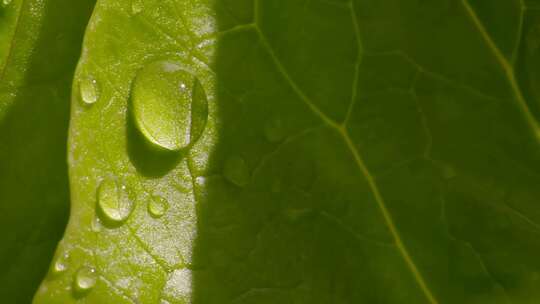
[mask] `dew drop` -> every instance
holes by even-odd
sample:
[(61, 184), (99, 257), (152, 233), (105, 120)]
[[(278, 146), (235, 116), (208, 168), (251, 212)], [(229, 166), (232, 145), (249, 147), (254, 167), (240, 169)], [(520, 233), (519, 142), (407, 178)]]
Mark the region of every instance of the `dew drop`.
[(91, 226), (92, 231), (95, 232), (100, 232), (102, 229), (102, 225), (101, 220), (100, 218), (96, 216), (93, 220)]
[(142, 2), (142, 0), (133, 0), (131, 4), (131, 9), (133, 14), (135, 15), (141, 13), (144, 8), (144, 6)]
[(67, 268), (67, 265), (62, 261), (60, 260), (56, 260), (53, 267), (53, 271), (56, 275), (57, 274), (64, 272)]
[(157, 218), (158, 218), (164, 215), (167, 211), (169, 207), (169, 205), (168, 201), (164, 198), (159, 196), (155, 196), (149, 201), (148, 206), (148, 211), (152, 217)]
[(80, 96), (82, 100), (85, 104), (89, 105), (93, 104), (98, 101), (99, 97), (99, 87), (97, 82), (94, 78), (90, 77), (84, 77), (79, 81)]
[(76, 291), (80, 293), (87, 292), (91, 290), (95, 285), (97, 280), (97, 276), (96, 271), (94, 268), (86, 266), (82, 266), (77, 272), (75, 276), (75, 280), (74, 285)]
[(52, 269), (53, 274), (60, 274), (66, 271), (68, 267), (67, 261), (68, 263), (69, 255), (66, 253), (57, 258), (54, 262)]
[(110, 179), (105, 179), (100, 185), (98, 189), (98, 199), (99, 213), (103, 216), (105, 221), (116, 223), (121, 223), (127, 219), (133, 210), (133, 202), (128, 198), (125, 190), (125, 186), (119, 186), (117, 182)]
[(207, 188), (208, 181), (206, 177), (202, 176), (198, 176), (195, 180), (194, 188), (195, 192), (199, 199), (203, 200), (203, 199), (207, 198), (208, 194), (208, 186)]
[(227, 159), (225, 162), (223, 170), (223, 174), (227, 180), (236, 185), (242, 187), (246, 186), (249, 182), (250, 176), (248, 167), (244, 159), (238, 156), (234, 156)]
[(264, 130), (265, 136), (268, 141), (272, 143), (278, 142), (282, 140), (284, 137), (284, 129), (282, 123), (280, 119), (276, 118), (276, 119), (269, 120), (265, 125)]
[(208, 103), (206, 93), (197, 77), (182, 68), (181, 64), (176, 62), (163, 60), (151, 63), (139, 71), (134, 82), (131, 98), (132, 112), (137, 128), (148, 141), (158, 148), (170, 151), (178, 151), (193, 145), (201, 136), (208, 118)]
[(206, 177), (202, 176), (198, 176), (195, 180), (196, 185), (200, 187), (202, 187), (206, 186), (207, 182), (207, 181)]

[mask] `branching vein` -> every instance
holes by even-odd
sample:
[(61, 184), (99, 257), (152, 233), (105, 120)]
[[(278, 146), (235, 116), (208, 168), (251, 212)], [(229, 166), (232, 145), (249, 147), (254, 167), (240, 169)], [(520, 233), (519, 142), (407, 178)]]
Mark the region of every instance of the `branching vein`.
[[(357, 166), (365, 178), (381, 212), (385, 222), (388, 227), (393, 238), (396, 246), (418, 285), (427, 299), (432, 304), (437, 304), (439, 303), (428, 286), (419, 270), (408, 251), (398, 231), (391, 214), (387, 207), (374, 178), (368, 169), (361, 155), (352, 141), (346, 129), (342, 125), (337, 123), (326, 115), (322, 110), (318, 108), (315, 104), (302, 90), (292, 78), (277, 56), (258, 24), (256, 24), (256, 30), (262, 44), (268, 53), (279, 72), (300, 99), (306, 104), (309, 109), (325, 123), (337, 131), (344, 141), (348, 149), (352, 155)], [(255, 0), (255, 7), (259, 6), (259, 0)]]
[(540, 127), (536, 119), (531, 112), (520, 88), (516, 77), (514, 69), (510, 62), (507, 60), (490, 35), (487, 31), (484, 25), (477, 15), (475, 11), (468, 0), (462, 0), (463, 5), (467, 13), (483, 39), (493, 54), (495, 58), (500, 65), (510, 85), (512, 92), (519, 107), (523, 114), (527, 124), (533, 133), (533, 135), (538, 143), (540, 143)]

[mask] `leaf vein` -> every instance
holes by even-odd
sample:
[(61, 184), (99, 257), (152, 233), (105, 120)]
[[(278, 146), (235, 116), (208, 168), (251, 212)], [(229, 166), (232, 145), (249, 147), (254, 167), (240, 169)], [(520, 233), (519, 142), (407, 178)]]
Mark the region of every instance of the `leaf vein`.
[[(375, 199), (386, 223), (394, 239), (396, 245), (409, 270), (410, 270), (415, 280), (425, 296), (431, 304), (437, 304), (439, 303), (432, 293), (409, 253), (399, 234), (392, 217), (383, 199), (375, 180), (366, 166), (362, 157), (354, 145), (346, 129), (332, 120), (314, 104), (312, 100), (305, 94), (292, 78), (275, 53), (263, 32), (257, 24), (256, 30), (259, 36), (261, 42), (267, 51), (279, 72), (288, 83), (301, 100), (305, 103), (310, 110), (324, 122), (337, 131), (341, 136), (352, 155), (359, 169), (364, 176)], [(261, 0), (255, 0), (256, 4)]]
[(515, 100), (523, 115), (527, 125), (531, 130), (534, 137), (538, 144), (540, 142), (540, 127), (536, 119), (531, 112), (520, 88), (517, 80), (513, 66), (509, 63), (493, 40), (468, 0), (462, 0), (463, 7), (470, 18), (475, 27), (501, 67), (510, 85)]
[(346, 114), (345, 118), (342, 124), (344, 126), (346, 126), (351, 117), (353, 111), (358, 98), (358, 90), (359, 80), (360, 68), (362, 61), (362, 44), (360, 28), (358, 17), (356, 13), (354, 4), (354, 0), (351, 0), (349, 5), (355, 36), (357, 51), (356, 57), (357, 56), (354, 68), (354, 73), (352, 85), (351, 99)]

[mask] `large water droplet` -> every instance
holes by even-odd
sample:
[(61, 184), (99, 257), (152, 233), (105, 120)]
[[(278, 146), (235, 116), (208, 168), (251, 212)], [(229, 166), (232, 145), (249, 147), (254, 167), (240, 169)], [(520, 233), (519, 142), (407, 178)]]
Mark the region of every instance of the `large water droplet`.
[(111, 223), (121, 223), (127, 219), (133, 210), (133, 202), (129, 199), (125, 190), (125, 186), (121, 185), (121, 187), (115, 180), (107, 179), (100, 184), (98, 191), (98, 199), (99, 213), (103, 216), (105, 221)]
[(100, 93), (99, 91), (99, 87), (97, 82), (94, 78), (90, 77), (87, 76), (82, 78), (79, 83), (80, 96), (83, 102), (88, 105), (93, 104), (98, 101)]
[(164, 215), (167, 211), (169, 207), (169, 204), (167, 200), (162, 197), (158, 196), (155, 196), (149, 201), (148, 206), (148, 211), (152, 217), (157, 218), (158, 218)]
[(69, 255), (66, 253), (64, 253), (64, 254), (55, 259), (52, 269), (53, 274), (60, 274), (66, 271), (68, 267), (68, 263)]
[(281, 141), (284, 137), (285, 135), (283, 126), (281, 120), (277, 118), (270, 120), (265, 124), (264, 130), (265, 136), (268, 141), (273, 143)]
[(241, 187), (245, 186), (249, 183), (250, 177), (249, 169), (244, 159), (238, 156), (234, 156), (227, 159), (225, 162), (223, 170), (223, 174), (227, 180), (236, 185)]
[(208, 103), (206, 94), (199, 80), (191, 73), (182, 68), (180, 63), (165, 60), (152, 63), (139, 70), (134, 83), (132, 93), (132, 112), (137, 128), (149, 142), (159, 148), (171, 151), (178, 151), (184, 149), (193, 144), (199, 139), (206, 125), (208, 114)]
[(133, 0), (131, 4), (132, 15), (133, 14), (135, 15), (140, 13), (144, 9), (144, 5), (142, 2), (142, 0)]
[(97, 281), (97, 274), (95, 269), (87, 266), (82, 266), (77, 272), (75, 276), (74, 287), (77, 292), (81, 293), (90, 291), (95, 285)]

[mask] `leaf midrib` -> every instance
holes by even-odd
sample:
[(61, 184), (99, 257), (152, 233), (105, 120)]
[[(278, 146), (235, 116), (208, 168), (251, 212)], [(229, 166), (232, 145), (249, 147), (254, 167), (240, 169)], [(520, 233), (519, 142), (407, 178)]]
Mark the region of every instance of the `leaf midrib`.
[[(487, 31), (484, 25), (469, 2), (469, 0), (462, 0), (462, 3), (471, 20), (489, 49), (493, 54), (496, 60), (501, 67), (510, 85), (512, 92), (528, 126), (531, 130), (536, 141), (540, 144), (540, 126), (537, 120), (532, 113), (524, 97), (515, 75), (515, 70), (512, 64), (508, 61), (494, 41), (490, 34)], [(522, 6), (519, 8), (524, 11), (525, 7)], [(520, 36), (523, 34), (519, 33), (517, 34)]]
[[(352, 105), (349, 108), (344, 123), (337, 123), (318, 108), (314, 103), (300, 88), (292, 78), (275, 53), (272, 48), (266, 37), (260, 28), (258, 23), (260, 19), (259, 13), (260, 7), (259, 0), (254, 0), (254, 20), (253, 27), (277, 68), (293, 90), (315, 115), (338, 133), (343, 139), (347, 147), (350, 151), (358, 168), (364, 176), (373, 195), (386, 224), (394, 240), (396, 247), (421, 290), (424, 295), (431, 304), (439, 304), (413, 260), (400, 236), (392, 216), (387, 207), (373, 176), (367, 167), (360, 153), (354, 145), (350, 137), (346, 128), (346, 124)], [(354, 11), (354, 1), (349, 1), (347, 6), (352, 12), (351, 16), (354, 25), (358, 25)], [(359, 29), (355, 29), (355, 38), (360, 39)], [(362, 43), (357, 40), (358, 46)], [(358, 77), (355, 77), (355, 81), (358, 81)]]

